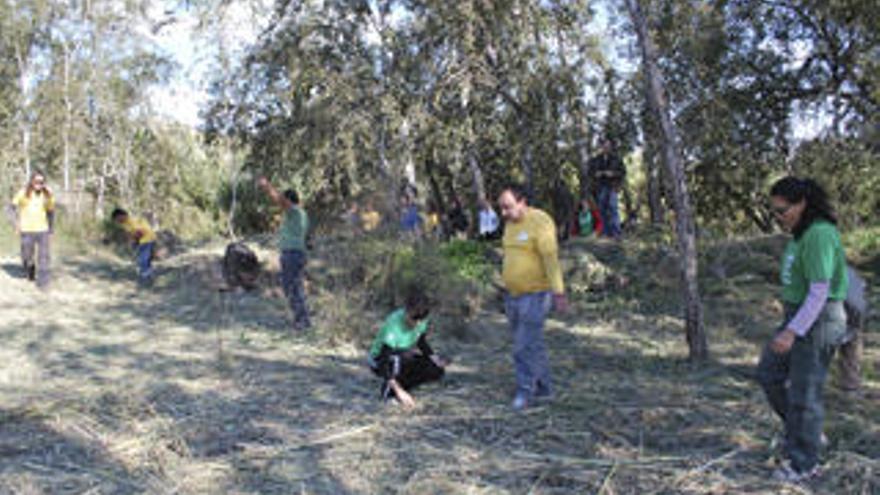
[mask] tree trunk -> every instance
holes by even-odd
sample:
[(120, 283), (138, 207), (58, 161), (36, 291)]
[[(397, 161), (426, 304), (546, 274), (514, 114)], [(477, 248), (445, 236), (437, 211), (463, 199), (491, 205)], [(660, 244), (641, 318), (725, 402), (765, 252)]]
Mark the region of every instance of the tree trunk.
[(387, 179), (388, 195), (386, 199), (386, 207), (388, 211), (397, 213), (400, 207), (399, 198), (399, 179), (392, 169), (392, 166), (387, 155), (387, 120), (383, 115), (378, 129), (378, 137), (377, 141), (378, 145), (378, 151), (379, 167), (380, 173)]
[(19, 115), (20, 121), (22, 145), (22, 154), (24, 159), (25, 171), (25, 175), (29, 181), (32, 173), (31, 164), (30, 147), (31, 135), (29, 109), (30, 103), (30, 97), (28, 87), (28, 81), (30, 78), (30, 54), (25, 52), (29, 47), (24, 50), (16, 43), (14, 45), (17, 64), (19, 72), (19, 86), (21, 106)]
[(64, 45), (64, 93), (65, 119), (63, 131), (63, 169), (64, 191), (70, 191), (71, 183), (70, 158), (70, 135), (72, 119), (72, 105), (69, 92), (70, 76), (70, 46), (65, 42)]
[(638, 0), (625, 0), (629, 12), (636, 31), (646, 75), (646, 96), (661, 128), (663, 137), (663, 156), (673, 183), (677, 233), (681, 262), (681, 279), (684, 295), (686, 335), (691, 359), (701, 361), (708, 359), (708, 344), (703, 319), (702, 306), (699, 294), (697, 252), (694, 217), (688, 191), (681, 149), (677, 131), (668, 109), (664, 84), (657, 62), (657, 51), (647, 27), (647, 23)]
[(579, 192), (580, 194), (579, 201), (592, 196), (591, 188), (592, 187), (591, 180), (590, 162), (592, 150), (591, 149), (590, 133), (588, 129), (588, 125), (585, 121), (582, 125), (577, 126), (581, 134), (576, 137), (577, 148), (579, 156)]
[(408, 187), (417, 187), (415, 164), (413, 158), (413, 153), (409, 120), (404, 118), (400, 127), (400, 134), (403, 146), (403, 169), (407, 188)]
[(425, 161), (425, 170), (434, 200), (434, 204), (442, 219), (445, 215), (446, 207), (442, 191), (436, 176), (435, 167), (435, 160), (433, 156), (433, 152), (430, 152)]
[(663, 189), (661, 173), (658, 161), (658, 151), (656, 134), (657, 128), (652, 125), (646, 125), (644, 154), (643, 155), (643, 166), (646, 179), (647, 197), (650, 214), (651, 223), (654, 225), (659, 225), (663, 223), (665, 214), (662, 200), (663, 194)]

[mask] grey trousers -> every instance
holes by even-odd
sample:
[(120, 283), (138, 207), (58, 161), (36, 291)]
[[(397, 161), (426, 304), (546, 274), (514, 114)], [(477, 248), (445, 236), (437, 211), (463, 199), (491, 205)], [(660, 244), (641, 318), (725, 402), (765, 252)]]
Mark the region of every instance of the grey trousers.
[[(26, 274), (30, 274), (33, 269), (36, 273), (36, 282), (39, 287), (46, 287), (50, 279), (50, 232), (21, 232), (21, 254), (22, 264), (25, 270)], [(37, 254), (35, 263), (35, 249)]]
[(547, 349), (544, 339), (544, 326), (551, 302), (550, 292), (540, 292), (521, 295), (516, 297), (508, 295), (505, 301), (505, 310), (513, 338), (513, 359), (516, 377), (517, 393), (530, 398), (537, 394), (541, 395), (553, 393)]
[[(757, 377), (773, 409), (785, 423), (785, 452), (795, 470), (802, 473), (811, 470), (818, 462), (824, 412), (823, 401), (823, 388), (828, 372), (828, 368), (836, 349), (846, 330), (846, 316), (841, 301), (828, 301), (814, 324), (804, 337), (797, 337), (790, 351), (785, 354), (776, 354), (769, 347), (765, 347), (758, 365)], [(786, 307), (786, 320), (779, 330), (784, 330), (785, 325), (795, 312), (796, 307)]]
[(306, 256), (305, 252), (298, 250), (283, 250), (281, 254), (281, 273), (280, 277), (283, 290), (288, 300), (291, 309), (294, 314), (294, 328), (298, 330), (304, 330), (311, 326), (303, 283), (303, 274), (306, 262)]
[(838, 361), (838, 369), (839, 387), (846, 391), (858, 391), (861, 387), (862, 383), (861, 372), (862, 374), (861, 359), (863, 348), (861, 330), (855, 332), (851, 339), (840, 347)]

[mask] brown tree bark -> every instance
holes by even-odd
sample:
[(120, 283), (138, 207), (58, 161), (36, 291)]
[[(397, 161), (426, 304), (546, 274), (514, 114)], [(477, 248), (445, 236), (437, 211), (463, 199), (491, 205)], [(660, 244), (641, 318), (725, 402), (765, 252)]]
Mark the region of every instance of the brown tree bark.
[(646, 179), (647, 199), (650, 213), (650, 217), (652, 225), (661, 225), (664, 221), (665, 213), (662, 199), (664, 195), (663, 190), (662, 176), (659, 163), (658, 148), (654, 135), (653, 130), (645, 132), (645, 143), (643, 161)]
[(685, 309), (685, 325), (690, 358), (697, 361), (707, 360), (709, 352), (698, 285), (698, 274), (697, 251), (694, 216), (688, 191), (681, 147), (676, 127), (670, 115), (664, 83), (657, 62), (657, 50), (651, 38), (639, 0), (624, 0), (636, 31), (639, 47), (642, 53), (642, 61), (646, 78), (646, 97), (659, 123), (662, 134), (663, 158), (673, 183), (677, 233), (681, 264), (681, 279)]

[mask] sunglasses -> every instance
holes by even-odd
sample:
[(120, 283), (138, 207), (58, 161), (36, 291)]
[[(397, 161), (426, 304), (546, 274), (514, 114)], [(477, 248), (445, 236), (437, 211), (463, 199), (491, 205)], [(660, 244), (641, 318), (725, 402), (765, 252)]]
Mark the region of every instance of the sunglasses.
[(784, 207), (775, 207), (771, 208), (771, 211), (774, 215), (779, 216), (783, 216), (795, 205), (791, 204), (790, 204)]

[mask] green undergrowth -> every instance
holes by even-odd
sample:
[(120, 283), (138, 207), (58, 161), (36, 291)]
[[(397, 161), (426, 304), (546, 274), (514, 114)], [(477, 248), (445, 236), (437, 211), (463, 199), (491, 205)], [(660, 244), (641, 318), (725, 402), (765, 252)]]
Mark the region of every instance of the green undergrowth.
[(308, 269), (314, 303), (322, 318), (319, 332), (333, 341), (367, 342), (375, 333), (375, 327), (387, 312), (402, 305), (408, 291), (419, 288), (431, 298), (433, 305), (433, 321), (458, 338), (469, 339), (468, 321), (476, 316), (490, 292), (489, 282), (495, 270), (483, 252), (484, 248), (476, 243), (462, 242), (448, 244), (416, 243), (393, 239), (374, 237), (363, 237), (329, 243), (317, 242), (311, 254)]

